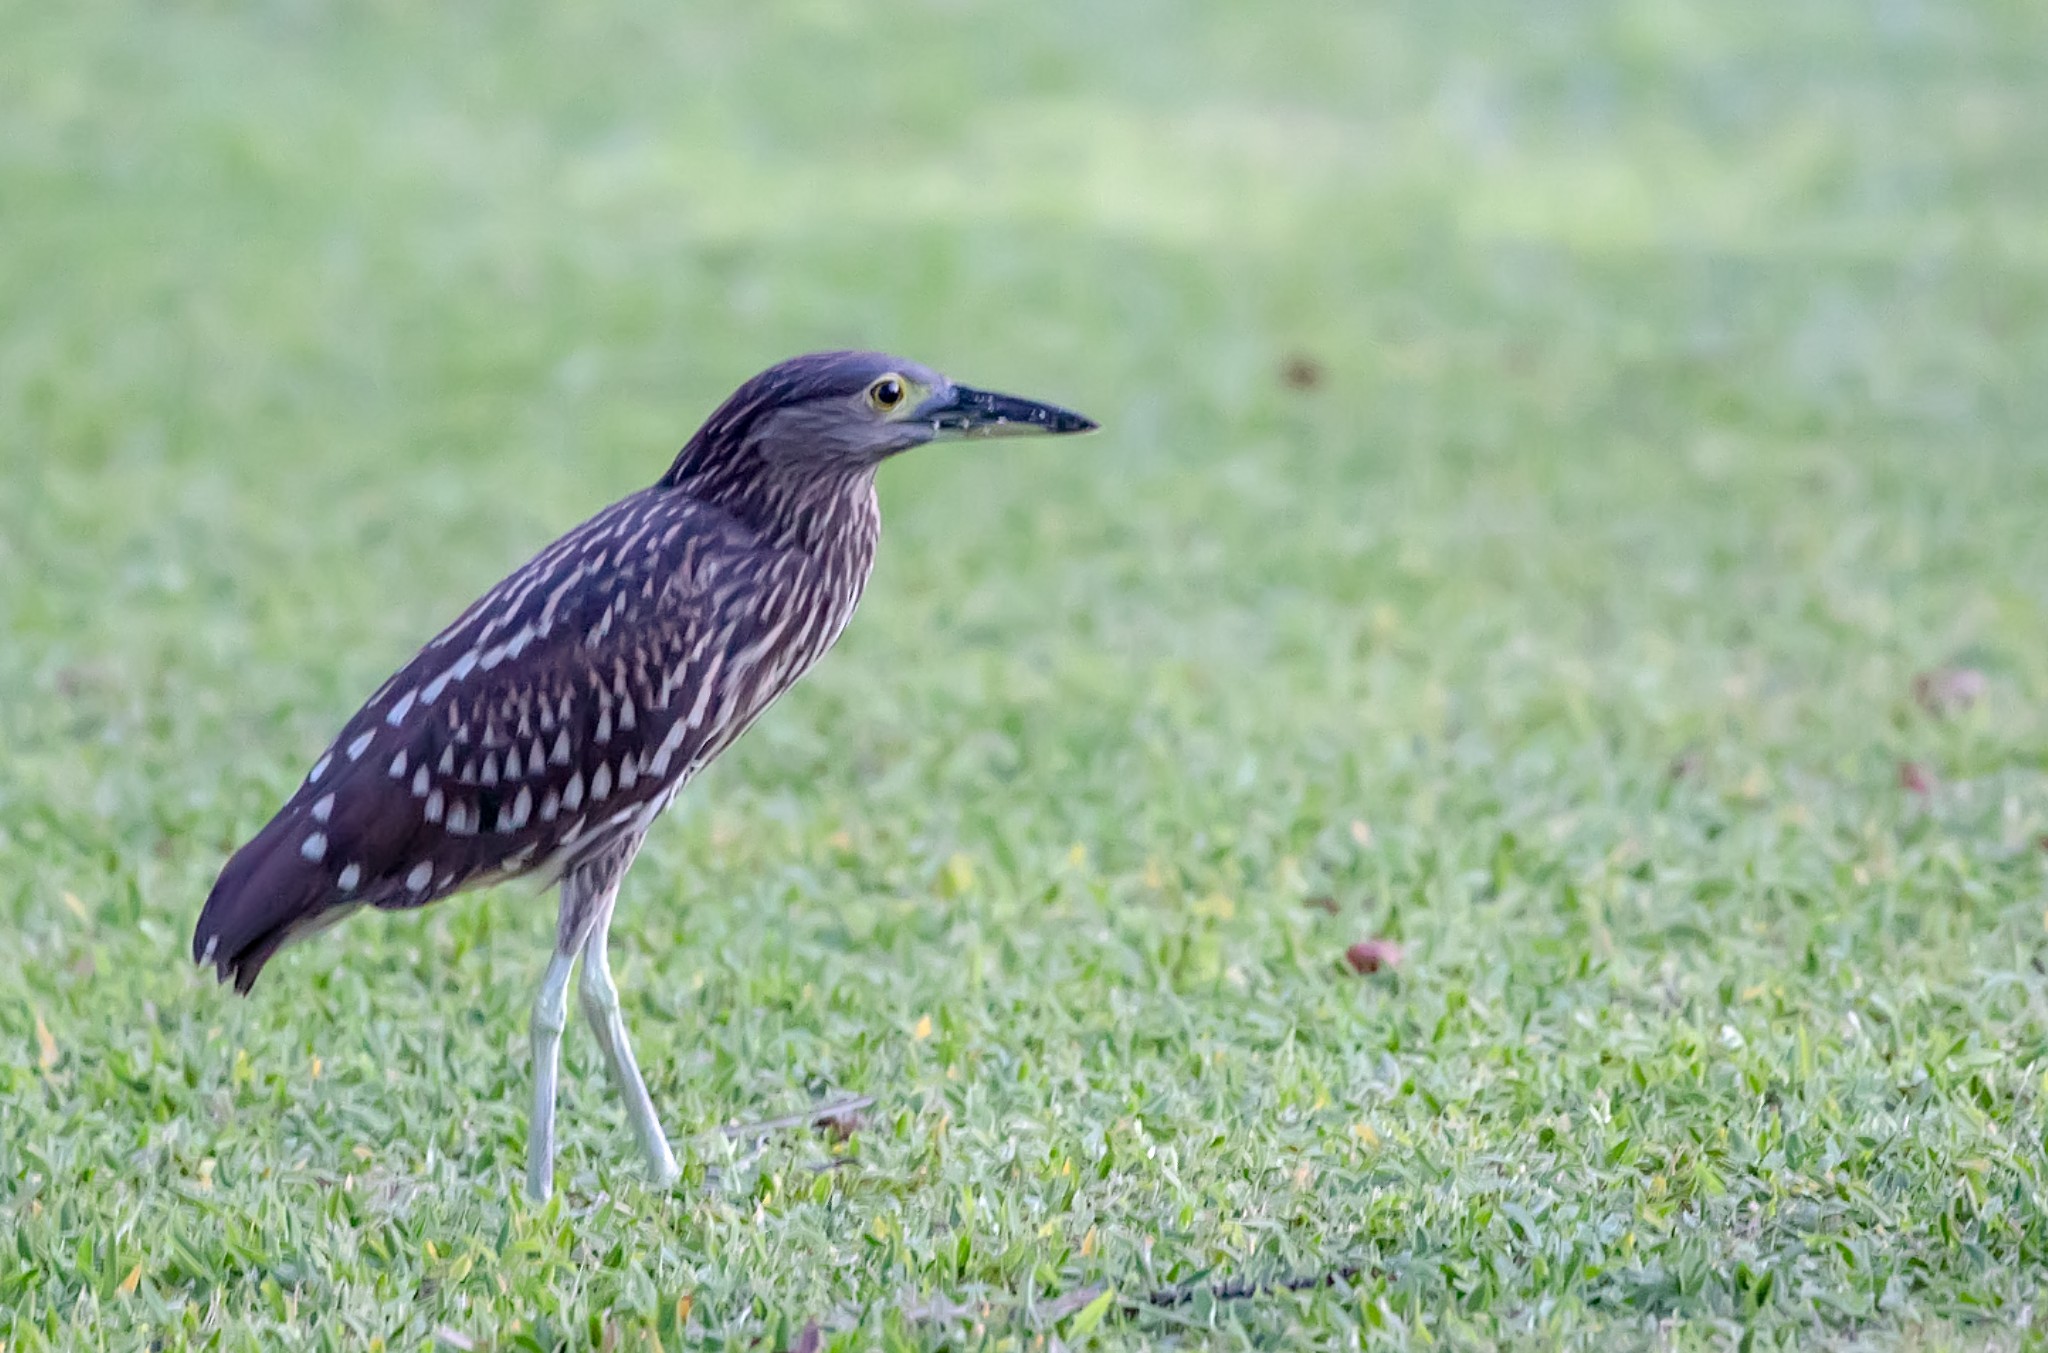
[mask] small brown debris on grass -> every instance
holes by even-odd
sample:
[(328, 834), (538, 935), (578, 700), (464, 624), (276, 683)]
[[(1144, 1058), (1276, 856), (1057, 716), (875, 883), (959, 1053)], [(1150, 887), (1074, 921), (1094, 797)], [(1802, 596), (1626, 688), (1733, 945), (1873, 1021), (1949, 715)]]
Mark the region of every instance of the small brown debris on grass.
[(746, 1124), (724, 1126), (720, 1130), (725, 1136), (736, 1139), (755, 1137), (778, 1131), (815, 1126), (824, 1127), (831, 1123), (851, 1119), (861, 1121), (864, 1110), (872, 1107), (876, 1101), (873, 1095), (861, 1095), (821, 1105), (803, 1112)]
[(1399, 967), (1405, 958), (1405, 947), (1397, 941), (1375, 937), (1359, 941), (1346, 948), (1345, 960), (1355, 972), (1368, 975)]
[(819, 1353), (824, 1345), (824, 1334), (817, 1320), (810, 1320), (804, 1326), (798, 1335), (788, 1346), (788, 1353)]
[(1305, 898), (1304, 905), (1308, 908), (1326, 913), (1333, 916), (1339, 914), (1339, 905), (1333, 897), (1325, 894), (1319, 894)]
[(1901, 789), (1918, 797), (1925, 798), (1931, 796), (1938, 786), (1938, 779), (1931, 770), (1916, 761), (1901, 761), (1898, 767), (1898, 781)]
[(851, 1103), (833, 1110), (821, 1113), (815, 1120), (815, 1126), (836, 1142), (842, 1143), (848, 1141), (866, 1126), (866, 1118), (858, 1104)]
[(1307, 353), (1295, 352), (1284, 357), (1280, 370), (1281, 381), (1287, 388), (1300, 391), (1308, 391), (1318, 388), (1325, 380), (1325, 368), (1319, 360)]
[(1988, 679), (1980, 669), (1962, 667), (1945, 667), (1917, 675), (1912, 682), (1913, 697), (1918, 705), (1926, 712), (1937, 717), (1945, 717), (1966, 711), (1980, 701), (1988, 691)]

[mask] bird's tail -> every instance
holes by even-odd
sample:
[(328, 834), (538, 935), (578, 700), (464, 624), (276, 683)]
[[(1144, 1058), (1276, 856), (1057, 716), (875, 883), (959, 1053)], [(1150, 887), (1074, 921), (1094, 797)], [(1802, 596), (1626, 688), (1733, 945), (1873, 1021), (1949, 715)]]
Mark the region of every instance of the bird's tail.
[(327, 871), (303, 856), (299, 847), (303, 833), (292, 812), (281, 813), (230, 858), (215, 883), (199, 917), (193, 939), (193, 961), (214, 966), (221, 981), (232, 979), (238, 993), (248, 993), (268, 960), (287, 942), (335, 917), (325, 916), (335, 901), (334, 881)]

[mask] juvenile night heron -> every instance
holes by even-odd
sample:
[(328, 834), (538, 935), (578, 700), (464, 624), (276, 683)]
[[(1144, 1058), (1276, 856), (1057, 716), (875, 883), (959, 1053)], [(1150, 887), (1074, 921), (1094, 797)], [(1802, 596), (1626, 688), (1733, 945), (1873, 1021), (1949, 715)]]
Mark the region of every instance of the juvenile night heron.
[(1058, 407), (959, 386), (924, 366), (873, 352), (832, 352), (793, 358), (748, 381), (708, 419), (657, 483), (597, 513), (484, 594), (377, 691), (347, 723), (276, 816), (226, 863), (197, 921), (192, 954), (246, 994), (278, 948), (364, 905), (403, 910), (522, 874), (561, 884), (555, 947), (531, 1015), (535, 1083), (526, 1186), (537, 1201), (552, 1190), (554, 1102), (571, 967), (582, 953), (581, 1001), (657, 1184), (672, 1183), (678, 1169), (629, 1045), (607, 959), (607, 934), (619, 886), (649, 827), (682, 787), (823, 656), (851, 617), (870, 572), (881, 526), (873, 482), (878, 465), (893, 454), (943, 438), (1088, 432), (1094, 422)]

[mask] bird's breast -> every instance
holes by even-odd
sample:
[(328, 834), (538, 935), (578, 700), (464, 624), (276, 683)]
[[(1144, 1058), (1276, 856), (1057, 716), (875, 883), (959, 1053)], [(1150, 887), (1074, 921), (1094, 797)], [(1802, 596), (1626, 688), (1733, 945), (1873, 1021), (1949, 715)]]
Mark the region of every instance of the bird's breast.
[[(830, 649), (854, 615), (873, 565), (880, 521), (870, 482), (809, 504), (786, 532), (766, 538), (757, 549), (729, 556), (705, 554), (671, 584), (681, 593), (675, 611), (696, 625), (686, 677), (678, 681), (689, 707), (672, 735), (691, 743), (683, 777), (721, 753)], [(702, 730), (694, 737), (680, 728)]]

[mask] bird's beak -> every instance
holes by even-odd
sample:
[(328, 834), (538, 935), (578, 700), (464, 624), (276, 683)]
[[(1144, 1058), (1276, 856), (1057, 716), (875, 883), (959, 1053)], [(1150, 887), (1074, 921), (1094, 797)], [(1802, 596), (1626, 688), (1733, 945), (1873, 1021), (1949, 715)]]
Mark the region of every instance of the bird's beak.
[(1059, 407), (999, 393), (983, 391), (957, 385), (938, 392), (914, 413), (917, 420), (931, 423), (939, 437), (985, 437), (1027, 435), (1057, 435), (1088, 432), (1098, 427), (1096, 422), (1080, 414)]

